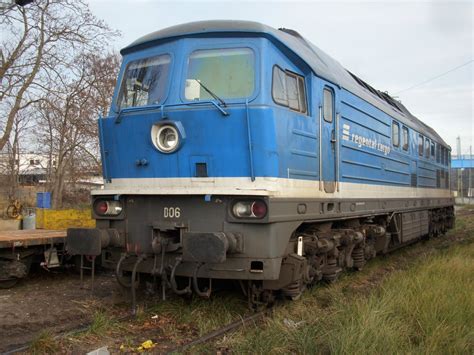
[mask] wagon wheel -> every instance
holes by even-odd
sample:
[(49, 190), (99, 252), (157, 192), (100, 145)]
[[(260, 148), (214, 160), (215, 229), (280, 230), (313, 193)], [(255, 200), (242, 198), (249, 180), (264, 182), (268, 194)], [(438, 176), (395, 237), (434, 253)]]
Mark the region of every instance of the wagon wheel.
[(17, 284), (19, 280), (19, 278), (14, 278), (15, 277), (11, 278), (5, 279), (0, 279), (0, 289), (7, 289), (11, 288)]

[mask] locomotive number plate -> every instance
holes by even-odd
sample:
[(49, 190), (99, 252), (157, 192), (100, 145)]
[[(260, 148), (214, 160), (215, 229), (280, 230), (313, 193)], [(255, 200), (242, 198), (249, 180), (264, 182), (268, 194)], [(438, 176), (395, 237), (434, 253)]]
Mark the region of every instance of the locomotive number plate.
[(163, 217), (166, 218), (180, 218), (181, 212), (180, 208), (178, 207), (164, 207), (163, 212)]

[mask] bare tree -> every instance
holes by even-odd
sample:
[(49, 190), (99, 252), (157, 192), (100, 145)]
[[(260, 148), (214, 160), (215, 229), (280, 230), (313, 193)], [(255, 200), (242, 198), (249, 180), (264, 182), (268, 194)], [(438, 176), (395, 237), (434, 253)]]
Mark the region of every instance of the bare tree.
[(88, 57), (88, 65), (91, 76), (95, 79), (96, 83), (93, 87), (94, 89), (91, 93), (91, 102), (96, 114), (106, 118), (110, 105), (113, 92), (120, 67), (121, 60), (119, 55), (115, 53), (110, 53), (102, 56), (94, 55)]
[(26, 115), (19, 114), (15, 118), (10, 141), (8, 142), (9, 154), (8, 164), (9, 180), (9, 194), (14, 197), (17, 195), (21, 165), (20, 155), (22, 146), (22, 140), (24, 139), (30, 124)]
[[(63, 90), (65, 84), (61, 80), (69, 67), (72, 60), (79, 55), (88, 55), (101, 52), (107, 45), (110, 39), (118, 34), (110, 29), (105, 23), (94, 16), (84, 0), (39, 0), (32, 4), (24, 7), (15, 6), (0, 13), (0, 30), (2, 34), (0, 57), (0, 120), (3, 132), (0, 138), (0, 152), (7, 143), (14, 125), (15, 119), (19, 112), (40, 99), (45, 88), (45, 82), (56, 81), (57, 86)], [(48, 90), (55, 90), (49, 86)]]
[(25, 166), (21, 159), (21, 152), (24, 147), (27, 136), (32, 125), (30, 120), (31, 112), (24, 110), (17, 115), (16, 116), (13, 125), (10, 137), (2, 152), (2, 158), (0, 164), (0, 169), (6, 178), (5, 190), (9, 197), (17, 197), (20, 178), (20, 172)]
[(119, 63), (116, 54), (110, 54), (105, 56), (89, 55), (78, 57), (67, 70), (58, 74), (63, 84), (60, 88), (55, 86), (56, 80), (49, 83), (48, 95), (38, 104), (40, 117), (38, 121), (42, 138), (41, 142), (49, 155), (49, 161), (53, 163), (48, 168), (49, 181), (53, 208), (60, 208), (62, 204), (66, 182), (73, 182), (83, 174), (90, 175), (93, 171), (100, 172), (100, 166), (99, 151), (97, 133), (97, 119), (100, 114), (105, 114), (109, 106), (115, 84)]

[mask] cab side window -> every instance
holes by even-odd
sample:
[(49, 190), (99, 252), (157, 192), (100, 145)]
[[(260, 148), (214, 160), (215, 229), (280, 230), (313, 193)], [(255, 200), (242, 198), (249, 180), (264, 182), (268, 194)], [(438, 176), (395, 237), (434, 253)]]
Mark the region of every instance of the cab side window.
[(287, 74), (286, 80), (287, 88), (287, 93), (288, 101), (290, 109), (297, 110), (295, 111), (300, 111), (298, 92), (298, 87), (297, 80), (296, 76)]
[(418, 150), (419, 156), (423, 156), (423, 137), (420, 133), (418, 136)]
[(286, 88), (286, 76), (285, 72), (278, 67), (275, 66), (273, 69), (272, 88), (272, 92), (273, 100), (278, 104), (284, 106), (288, 106), (288, 100)]
[(398, 123), (394, 121), (392, 123), (392, 143), (394, 147), (399, 147), (400, 143), (400, 127)]
[(283, 70), (277, 66), (273, 66), (272, 85), (272, 96), (275, 103), (282, 106), (289, 107), (291, 110), (307, 114), (307, 108), (304, 77), (288, 71)]
[(323, 91), (323, 116), (324, 120), (328, 122), (332, 122), (333, 120), (334, 97), (333, 92), (329, 88), (325, 88)]
[(403, 150), (408, 151), (409, 145), (409, 132), (407, 127), (403, 126), (402, 130), (403, 144), (402, 146)]

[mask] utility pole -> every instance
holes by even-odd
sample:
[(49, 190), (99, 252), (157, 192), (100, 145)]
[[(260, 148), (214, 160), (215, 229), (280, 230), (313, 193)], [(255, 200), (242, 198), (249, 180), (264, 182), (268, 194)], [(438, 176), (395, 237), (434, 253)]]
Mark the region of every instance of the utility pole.
[(461, 153), (461, 139), (459, 135), (456, 139), (457, 143), (457, 151), (458, 159), (460, 160), (461, 164), (460, 163), (461, 167), (458, 170), (457, 174), (458, 186), (458, 190), (460, 194), (461, 203), (464, 203), (463, 196), (463, 182), (462, 184), (463, 167), (464, 167), (462, 154)]
[(468, 179), (469, 183), (468, 190), (469, 202), (471, 202), (471, 198), (474, 197), (473, 195), (474, 193), (471, 180), (472, 176), (472, 170), (474, 169), (474, 165), (472, 153), (472, 145), (470, 145), (470, 156), (469, 173), (469, 177)]

